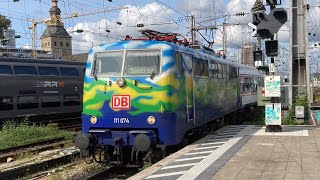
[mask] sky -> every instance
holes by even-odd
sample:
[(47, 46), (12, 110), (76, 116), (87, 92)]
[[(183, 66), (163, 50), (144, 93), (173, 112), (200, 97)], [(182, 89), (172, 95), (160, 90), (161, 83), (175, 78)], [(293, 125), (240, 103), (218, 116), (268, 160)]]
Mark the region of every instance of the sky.
[[(196, 26), (216, 26), (216, 30), (201, 30), (200, 33), (209, 41), (214, 41), (213, 49), (217, 51), (222, 50), (222, 23), (226, 21), (229, 25), (226, 28), (225, 34), (227, 37), (228, 57), (235, 61), (239, 61), (241, 56), (240, 51), (241, 45), (245, 43), (256, 42), (256, 38), (251, 36), (252, 30), (248, 25), (252, 20), (251, 8), (256, 0), (146, 0), (112, 0), (112, 3), (107, 0), (59, 0), (58, 5), (62, 12), (62, 17), (69, 17), (75, 13), (88, 15), (75, 18), (69, 18), (63, 19), (65, 28), (72, 37), (73, 50), (73, 54), (83, 53), (88, 51), (92, 45), (96, 44), (121, 40), (128, 34), (134, 37), (139, 37), (141, 28), (136, 27), (137, 24), (144, 24), (144, 29), (151, 29), (163, 32), (174, 32), (179, 33), (185, 37), (190, 38), (190, 28), (191, 24), (190, 15), (194, 15), (196, 20)], [(32, 20), (40, 21), (49, 17), (49, 10), (51, 6), (51, 0), (14, 0), (0, 0), (0, 14), (7, 16), (12, 22), (12, 28), (22, 37), (17, 40), (17, 47), (27, 48), (32, 46), (32, 34), (29, 28)], [(319, 0), (305, 0), (310, 6), (307, 16), (308, 21), (307, 25), (309, 34), (309, 47), (320, 42), (320, 4)], [(285, 59), (288, 53), (289, 37), (289, 23), (285, 23), (283, 27), (279, 30), (278, 38), (280, 42), (279, 57)], [(311, 59), (315, 59), (319, 58), (319, 48), (310, 48)], [(39, 39), (45, 29), (45, 25), (40, 23), (37, 26), (37, 36)], [(278, 6), (288, 9), (288, 1), (282, 0), (282, 5)], [(203, 43), (207, 43), (198, 33), (196, 38)], [(245, 16), (236, 16), (235, 13), (244, 12)], [(84, 30), (84, 33), (75, 33), (79, 29)], [(38, 40), (38, 48), (40, 45), (40, 40)], [(270, 7), (266, 7), (268, 13)], [(106, 30), (110, 30), (109, 34)]]

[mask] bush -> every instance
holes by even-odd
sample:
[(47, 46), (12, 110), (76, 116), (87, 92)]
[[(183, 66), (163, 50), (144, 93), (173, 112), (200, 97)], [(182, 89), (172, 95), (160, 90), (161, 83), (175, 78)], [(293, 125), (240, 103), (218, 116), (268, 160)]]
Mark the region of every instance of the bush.
[(12, 121), (9, 121), (5, 122), (1, 131), (0, 132), (0, 149), (1, 149), (18, 146), (37, 142), (47, 140), (64, 137), (66, 140), (70, 140), (74, 138), (74, 132), (72, 132), (60, 130), (58, 128), (51, 125), (50, 124), (46, 126), (42, 125), (28, 125), (28, 123), (22, 123), (18, 124)]
[(296, 125), (298, 124), (295, 119), (295, 107), (298, 106), (304, 106), (304, 113), (305, 115), (304, 124), (308, 124), (309, 106), (309, 102), (306, 94), (300, 94), (296, 96), (292, 105), (289, 110), (287, 118), (284, 120), (282, 122), (283, 125)]

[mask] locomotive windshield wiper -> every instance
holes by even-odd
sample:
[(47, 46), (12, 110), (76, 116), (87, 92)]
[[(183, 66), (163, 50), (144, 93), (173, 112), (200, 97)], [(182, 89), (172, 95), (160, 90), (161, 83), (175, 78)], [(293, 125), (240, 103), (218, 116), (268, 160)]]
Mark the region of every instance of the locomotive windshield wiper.
[(150, 76), (150, 80), (151, 78), (153, 80), (155, 76), (155, 69), (154, 69), (151, 74)]

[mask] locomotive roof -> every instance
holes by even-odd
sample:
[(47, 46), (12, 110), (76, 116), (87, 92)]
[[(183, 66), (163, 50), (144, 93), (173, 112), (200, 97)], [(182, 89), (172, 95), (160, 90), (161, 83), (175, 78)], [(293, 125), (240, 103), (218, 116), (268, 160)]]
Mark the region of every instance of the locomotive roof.
[(11, 63), (16, 62), (23, 63), (40, 64), (53, 64), (70, 65), (81, 65), (85, 66), (86, 63), (84, 62), (78, 62), (62, 60), (48, 59), (38, 59), (26, 58), (8, 57), (0, 57), (0, 63), (5, 63), (3, 62)]
[(248, 71), (248, 70), (253, 72), (255, 71), (259, 75), (259, 71), (255, 67), (241, 64), (238, 63), (230, 62), (218, 55), (207, 51), (202, 49), (198, 50), (191, 48), (165, 41), (147, 40), (124, 40), (126, 41), (121, 41), (110, 43), (100, 44), (93, 47), (90, 51), (90, 52), (94, 51), (107, 50), (113, 50), (117, 49), (119, 50), (124, 49), (149, 48), (147, 47), (154, 48), (153, 44), (154, 45), (159, 44), (163, 44), (171, 46), (172, 48), (182, 52), (188, 53), (198, 58), (202, 58), (206, 60), (213, 60), (220, 63), (225, 64), (229, 64), (234, 67), (236, 67), (242, 69), (246, 69), (243, 71)]

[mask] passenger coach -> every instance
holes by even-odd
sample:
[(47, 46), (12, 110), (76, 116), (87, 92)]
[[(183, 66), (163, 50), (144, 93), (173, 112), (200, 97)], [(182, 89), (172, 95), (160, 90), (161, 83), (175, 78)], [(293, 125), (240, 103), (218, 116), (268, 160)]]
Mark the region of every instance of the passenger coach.
[(0, 57), (0, 119), (15, 119), (21, 117), (27, 117), (31, 120), (45, 120), (57, 118), (74, 117), (77, 113), (80, 117), (82, 104), (83, 81), (85, 64), (80, 62), (70, 62), (59, 60), (45, 60), (21, 58), (4, 58)]

